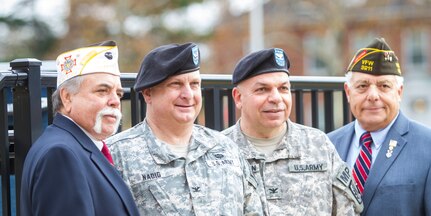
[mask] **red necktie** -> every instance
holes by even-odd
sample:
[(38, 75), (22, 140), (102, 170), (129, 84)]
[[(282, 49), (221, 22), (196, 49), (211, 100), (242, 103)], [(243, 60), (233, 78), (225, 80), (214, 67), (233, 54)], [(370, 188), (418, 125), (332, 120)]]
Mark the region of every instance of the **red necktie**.
[(352, 170), (353, 176), (357, 184), (359, 190), (362, 195), (363, 192), (365, 183), (368, 177), (372, 161), (372, 152), (371, 145), (373, 141), (372, 140), (370, 132), (366, 132), (361, 135), (360, 140), (361, 149), (357, 159)]
[(113, 160), (108, 148), (105, 142), (103, 141), (102, 140), (103, 146), (101, 151), (103, 154), (112, 165), (114, 165), (113, 162)]

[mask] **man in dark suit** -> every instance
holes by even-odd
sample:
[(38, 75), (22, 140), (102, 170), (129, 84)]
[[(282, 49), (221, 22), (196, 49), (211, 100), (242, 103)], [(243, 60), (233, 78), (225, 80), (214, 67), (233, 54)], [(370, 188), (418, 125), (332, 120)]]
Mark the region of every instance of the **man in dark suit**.
[(127, 187), (112, 164), (112, 159), (103, 140), (116, 132), (121, 118), (120, 102), (123, 92), (119, 76), (120, 72), (118, 66), (118, 50), (114, 41), (106, 41), (101, 43), (63, 53), (57, 59), (57, 89), (53, 95), (53, 105), (56, 112), (52, 125), (47, 128), (41, 136), (32, 146), (26, 158), (23, 171), (20, 207), (21, 215), (114, 215), (139, 215), (131, 194)]
[(362, 194), (362, 199), (364, 203), (364, 208), (362, 215), (378, 216), (401, 215), (406, 216), (431, 215), (431, 129), (407, 118), (400, 110), (400, 105), (403, 89), (403, 79), (397, 57), (382, 37), (381, 39), (376, 39), (367, 47), (359, 50), (352, 60), (348, 68), (344, 87), (355, 121), (339, 129), (328, 134), (341, 157), (351, 166), (353, 175)]

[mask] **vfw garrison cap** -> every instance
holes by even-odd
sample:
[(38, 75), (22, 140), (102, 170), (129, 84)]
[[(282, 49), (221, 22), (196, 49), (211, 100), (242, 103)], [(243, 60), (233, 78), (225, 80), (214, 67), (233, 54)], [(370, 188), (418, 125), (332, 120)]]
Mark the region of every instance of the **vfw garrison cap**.
[(119, 76), (120, 72), (118, 62), (118, 49), (114, 41), (106, 41), (90, 45), (86, 47), (80, 48), (60, 54), (57, 58), (56, 63), (58, 76), (57, 77), (57, 87), (59, 86), (67, 80), (77, 76), (94, 73), (107, 73)]
[(365, 48), (359, 49), (351, 61), (348, 67), (346, 72), (358, 72), (365, 73), (373, 75), (396, 75), (401, 76), (401, 71), (398, 59), (393, 50), (389, 46), (383, 38), (377, 38), (372, 41), (372, 43)]
[(289, 70), (290, 64), (289, 60), (287, 56), (283, 50), (279, 48), (272, 48), (258, 51), (251, 53), (241, 59), (237, 64), (233, 73), (232, 82), (233, 84), (237, 84), (242, 81), (251, 77), (262, 74), (266, 73), (279, 72), (286, 72), (289, 76)]
[(199, 70), (200, 66), (200, 54), (198, 46), (193, 43), (187, 43), (183, 44), (171, 44), (158, 47), (148, 53), (145, 57), (142, 63), (133, 89), (138, 92), (144, 89), (152, 87), (162, 82), (171, 76), (192, 72)]

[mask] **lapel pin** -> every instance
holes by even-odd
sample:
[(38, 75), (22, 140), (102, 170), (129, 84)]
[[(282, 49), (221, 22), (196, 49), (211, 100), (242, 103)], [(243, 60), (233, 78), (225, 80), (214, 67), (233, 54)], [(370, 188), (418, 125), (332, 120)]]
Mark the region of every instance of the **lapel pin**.
[(386, 152), (386, 157), (389, 158), (392, 156), (392, 152), (391, 152), (388, 150), (387, 154)]
[(397, 141), (395, 140), (390, 140), (389, 146), (395, 148), (397, 145)]
[(393, 151), (397, 145), (397, 141), (395, 140), (390, 140), (389, 145), (389, 147), (386, 154), (386, 157), (389, 158), (392, 156)]

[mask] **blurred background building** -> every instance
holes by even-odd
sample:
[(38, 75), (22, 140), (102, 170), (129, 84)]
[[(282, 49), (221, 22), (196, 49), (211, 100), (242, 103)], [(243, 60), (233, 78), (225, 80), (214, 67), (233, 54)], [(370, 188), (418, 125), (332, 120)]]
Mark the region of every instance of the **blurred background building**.
[(0, 12), (0, 62), (8, 62), (17, 58), (33, 57), (42, 60), (53, 60), (63, 51), (105, 40), (116, 40), (120, 50), (120, 69), (125, 72), (137, 72), (142, 59), (148, 51), (163, 44), (193, 41), (200, 45), (202, 60), (201, 73), (231, 74), (236, 63), (241, 57), (256, 49), (275, 47), (284, 48), (292, 62), (291, 73), (297, 76), (342, 76), (351, 58), (356, 50), (367, 45), (374, 37), (384, 37), (398, 55), (405, 78), (405, 89), (401, 109), (410, 117), (431, 126), (431, 88), (429, 84), (431, 80), (430, 64), (431, 60), (431, 0), (236, 0), (109, 0), (105, 1), (87, 0), (2, 0)]

